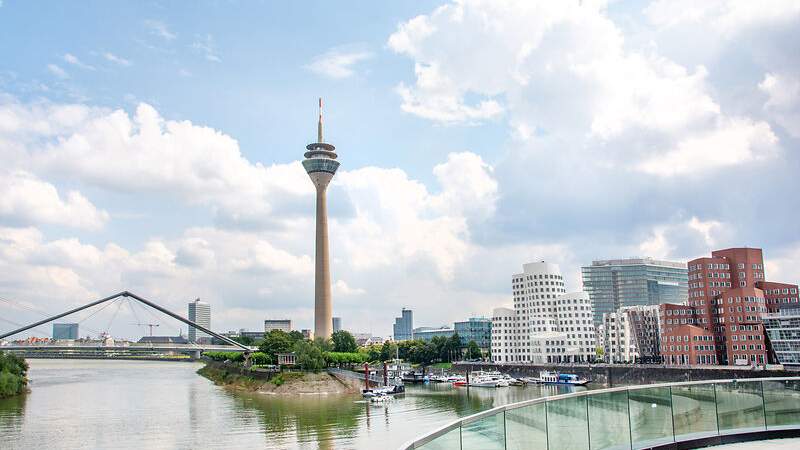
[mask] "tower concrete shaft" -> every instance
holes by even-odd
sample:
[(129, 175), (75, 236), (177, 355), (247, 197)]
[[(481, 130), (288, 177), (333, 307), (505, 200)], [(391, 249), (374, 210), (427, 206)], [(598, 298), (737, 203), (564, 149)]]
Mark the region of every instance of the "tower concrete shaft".
[(327, 187), (339, 166), (334, 146), (323, 142), (322, 123), (322, 102), (320, 98), (320, 112), (318, 126), (318, 142), (307, 145), (303, 165), (316, 188), (316, 224), (315, 277), (315, 324), (314, 335), (325, 338), (330, 338), (332, 331), (332, 313), (331, 280), (327, 212)]

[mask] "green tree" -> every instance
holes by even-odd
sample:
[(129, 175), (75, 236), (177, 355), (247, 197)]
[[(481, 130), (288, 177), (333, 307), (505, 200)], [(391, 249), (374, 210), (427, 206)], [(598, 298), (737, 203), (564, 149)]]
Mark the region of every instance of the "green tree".
[(448, 361), (456, 361), (461, 359), (462, 353), (462, 342), (461, 338), (458, 333), (454, 333), (451, 337), (449, 341), (449, 347), (450, 355)]
[(295, 352), (297, 365), (303, 370), (317, 372), (325, 366), (325, 360), (323, 352), (317, 344), (306, 340), (302, 340), (295, 343), (293, 351)]
[(385, 341), (381, 348), (380, 357), (380, 361), (388, 361), (395, 358), (398, 349), (397, 345), (393, 342), (389, 341)]
[(7, 354), (0, 351), (0, 398), (21, 394), (25, 391), (27, 384), (27, 377), (28, 365), (26, 361), (20, 357), (12, 354)]
[(348, 331), (340, 330), (333, 333), (331, 337), (333, 352), (337, 352), (350, 353), (356, 352), (358, 349), (355, 339)]
[(482, 359), (482, 354), (480, 348), (474, 340), (472, 340), (468, 343), (466, 355), (466, 359), (470, 360), (473, 359)]
[(305, 339), (303, 335), (300, 331), (294, 330), (293, 330), (289, 332), (289, 336), (293, 343)]
[(255, 340), (251, 337), (247, 336), (236, 336), (238, 337), (234, 337), (231, 339), (241, 344), (246, 346), (250, 346), (254, 344)]
[(321, 337), (315, 337), (313, 341), (314, 345), (316, 345), (321, 351), (325, 352), (329, 352), (333, 350), (333, 347), (330, 339), (326, 339)]
[(271, 364), (277, 364), (277, 359), (276, 355), (279, 353), (286, 353), (291, 351), (295, 343), (291, 338), (289, 334), (281, 330), (271, 330), (265, 337), (259, 348), (259, 351), (267, 355)]
[(382, 346), (375, 344), (373, 344), (363, 350), (365, 350), (367, 354), (367, 361), (380, 361)]

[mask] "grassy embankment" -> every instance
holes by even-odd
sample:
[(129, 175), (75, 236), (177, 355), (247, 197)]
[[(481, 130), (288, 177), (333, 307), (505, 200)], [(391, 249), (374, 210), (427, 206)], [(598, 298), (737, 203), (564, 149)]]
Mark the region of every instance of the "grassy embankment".
[(0, 398), (5, 398), (21, 394), (27, 391), (27, 378), (28, 364), (24, 359), (15, 355), (0, 352)]

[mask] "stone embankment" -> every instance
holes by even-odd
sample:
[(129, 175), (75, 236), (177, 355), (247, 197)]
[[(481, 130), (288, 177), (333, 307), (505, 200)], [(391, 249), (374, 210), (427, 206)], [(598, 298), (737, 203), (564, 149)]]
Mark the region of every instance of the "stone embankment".
[(781, 370), (756, 370), (749, 367), (741, 368), (730, 366), (696, 367), (684, 367), (653, 365), (579, 364), (541, 365), (513, 364), (471, 363), (455, 363), (452, 370), (461, 372), (483, 370), (496, 370), (509, 374), (513, 377), (538, 377), (540, 371), (554, 371), (573, 374), (590, 379), (593, 385), (599, 385), (608, 387), (660, 383), (728, 379), (736, 379), (798, 376), (797, 372)]
[(360, 392), (361, 386), (359, 382), (341, 377), (337, 377), (324, 372), (317, 373), (305, 372), (280, 372), (256, 370), (251, 370), (235, 365), (209, 361), (198, 373), (220, 385), (234, 389), (270, 395), (316, 395), (339, 394), (354, 394)]

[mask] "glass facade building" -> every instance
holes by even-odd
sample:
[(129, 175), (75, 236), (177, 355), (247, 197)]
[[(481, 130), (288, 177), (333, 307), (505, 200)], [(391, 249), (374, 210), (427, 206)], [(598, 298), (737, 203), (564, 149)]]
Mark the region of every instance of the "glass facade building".
[[(206, 328), (211, 330), (211, 311), (210, 304), (203, 302), (198, 298), (195, 301), (188, 304), (188, 319), (193, 322)], [(202, 340), (206, 340), (210, 341), (211, 336), (190, 326), (188, 332), (188, 341), (194, 343)]]
[(688, 299), (688, 272), (686, 263), (654, 260), (650, 258), (593, 261), (591, 266), (582, 267), (583, 289), (589, 294), (593, 306), (595, 326), (601, 324), (603, 314), (616, 312), (621, 307), (641, 305), (656, 305), (664, 303), (685, 303)]
[(484, 352), (489, 350), (491, 346), (491, 341), (492, 323), (491, 319), (485, 318), (470, 318), (466, 321), (454, 323), (454, 331), (461, 337), (462, 346), (466, 347), (470, 341), (475, 341), (479, 348)]
[(397, 317), (393, 326), (393, 336), (395, 341), (409, 340), (412, 339), (413, 331), (413, 312), (409, 309), (403, 308), (401, 312), (401, 317)]
[(52, 330), (53, 339), (58, 340), (74, 340), (78, 339), (79, 331), (79, 324), (75, 323), (54, 323), (53, 326), (53, 332)]
[(785, 366), (790, 366), (794, 368), (800, 368), (800, 307), (795, 307), (791, 308), (783, 308), (777, 313), (766, 314), (763, 321), (766, 334), (771, 344), (779, 363)]

